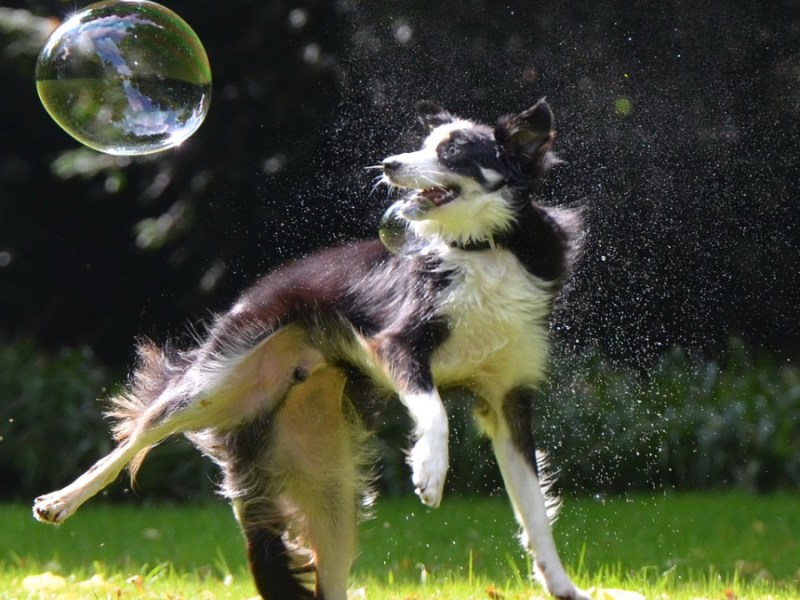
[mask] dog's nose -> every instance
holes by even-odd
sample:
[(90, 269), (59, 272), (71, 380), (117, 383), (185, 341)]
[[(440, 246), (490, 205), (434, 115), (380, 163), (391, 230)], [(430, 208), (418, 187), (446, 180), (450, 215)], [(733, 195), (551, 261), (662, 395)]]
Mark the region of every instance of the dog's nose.
[(400, 161), (391, 159), (387, 159), (382, 162), (384, 172), (389, 172), (396, 171), (400, 169), (401, 165)]

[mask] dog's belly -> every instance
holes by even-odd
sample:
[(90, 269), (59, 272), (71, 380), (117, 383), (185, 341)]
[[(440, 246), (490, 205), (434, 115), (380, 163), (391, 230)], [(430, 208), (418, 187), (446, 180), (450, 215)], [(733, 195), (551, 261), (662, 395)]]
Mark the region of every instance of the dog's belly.
[(450, 335), (444, 344), (434, 352), (431, 360), (436, 385), (464, 385), (485, 391), (525, 383), (534, 384), (543, 377), (548, 357), (548, 342), (547, 325), (551, 296), (545, 285), (528, 274), (510, 252), (500, 249), (477, 256), (472, 253), (456, 257), (461, 263), (453, 282), (445, 293), (440, 310), (450, 324)]

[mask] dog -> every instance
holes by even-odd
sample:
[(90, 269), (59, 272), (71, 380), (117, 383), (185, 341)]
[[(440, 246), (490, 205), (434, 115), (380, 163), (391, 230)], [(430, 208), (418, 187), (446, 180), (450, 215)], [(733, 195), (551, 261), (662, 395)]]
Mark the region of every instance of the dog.
[(572, 583), (561, 564), (551, 532), (554, 505), (547, 496), (532, 433), (532, 409), (548, 363), (548, 321), (554, 298), (565, 281), (580, 238), (580, 217), (571, 210), (541, 206), (533, 201), (532, 187), (557, 160), (553, 152), (553, 112), (543, 99), (525, 111), (501, 117), (494, 127), (459, 118), (434, 103), (419, 102), (416, 112), (429, 133), (420, 149), (383, 159), (381, 181), (401, 195), (389, 211), (406, 228), (401, 247), (389, 250), (377, 239), (326, 249), (273, 270), (242, 295), (228, 312), (217, 317), (193, 348), (181, 351), (140, 342), (137, 364), (126, 390), (110, 401), (116, 448), (65, 489), (35, 499), (33, 514), (41, 522), (60, 524), (128, 467), (133, 479), (147, 451), (171, 434), (183, 433), (222, 469), (221, 493), (230, 500), (245, 538), (249, 563), (259, 594), (267, 600), (346, 600), (348, 574), (356, 553), (357, 524), (362, 498), (370, 486), (372, 455), (365, 397), (380, 405), (382, 390), (398, 397), (414, 421), (413, 445), (407, 456), (416, 493), (424, 504), (435, 508), (441, 501), (448, 464), (448, 420), (439, 390), (458, 386), (473, 393), (477, 422), (491, 441), (527, 550), (534, 552), (537, 575), (551, 594), (560, 599), (585, 600), (589, 597)]

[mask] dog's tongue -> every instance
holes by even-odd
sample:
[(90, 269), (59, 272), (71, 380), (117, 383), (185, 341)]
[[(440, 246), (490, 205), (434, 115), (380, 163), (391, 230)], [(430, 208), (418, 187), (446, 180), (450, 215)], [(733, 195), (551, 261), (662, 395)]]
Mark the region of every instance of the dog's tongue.
[(433, 187), (422, 190), (418, 195), (433, 203), (434, 205), (439, 206), (443, 203), (448, 195), (448, 189)]

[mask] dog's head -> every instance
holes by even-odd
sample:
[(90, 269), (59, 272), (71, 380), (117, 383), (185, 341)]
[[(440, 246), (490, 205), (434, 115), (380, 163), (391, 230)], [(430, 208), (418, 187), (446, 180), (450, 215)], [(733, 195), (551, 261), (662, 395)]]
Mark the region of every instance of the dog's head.
[(456, 117), (439, 106), (428, 101), (417, 104), (419, 119), (430, 131), (420, 150), (388, 157), (383, 161), (384, 179), (389, 185), (409, 189), (409, 194), (400, 201), (397, 212), (410, 223), (411, 228), (422, 237), (437, 235), (450, 241), (461, 242), (484, 240), (511, 227), (520, 201), (529, 201), (528, 190), (532, 181), (543, 173), (556, 160), (551, 151), (553, 137), (553, 115), (546, 101), (542, 100), (521, 113), (501, 117), (494, 128)]

